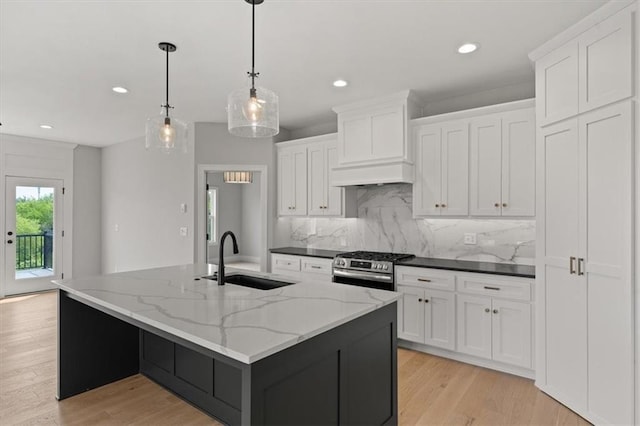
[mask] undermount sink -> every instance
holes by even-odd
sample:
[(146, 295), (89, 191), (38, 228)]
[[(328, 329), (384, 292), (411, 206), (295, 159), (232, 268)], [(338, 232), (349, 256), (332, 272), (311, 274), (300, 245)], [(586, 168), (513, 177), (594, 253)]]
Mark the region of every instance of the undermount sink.
[[(263, 290), (268, 290), (286, 286), (294, 284), (295, 283), (281, 281), (260, 277), (252, 276), (241, 274), (227, 276), (224, 283), (228, 283)], [(202, 277), (204, 279), (217, 280), (217, 274), (214, 275)]]

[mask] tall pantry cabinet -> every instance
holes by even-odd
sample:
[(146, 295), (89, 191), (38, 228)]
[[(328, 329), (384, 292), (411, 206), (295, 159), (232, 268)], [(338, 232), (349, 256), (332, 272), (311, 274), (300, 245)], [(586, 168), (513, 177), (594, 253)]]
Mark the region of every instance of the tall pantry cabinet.
[(637, 142), (634, 135), (637, 71), (633, 62), (636, 40), (633, 29), (638, 3), (628, 1), (611, 3), (530, 54), (536, 65), (537, 165), (537, 263), (536, 267), (537, 311), (536, 386), (595, 424), (635, 424), (638, 420), (636, 411), (634, 352), (635, 348), (634, 239), (636, 156)]

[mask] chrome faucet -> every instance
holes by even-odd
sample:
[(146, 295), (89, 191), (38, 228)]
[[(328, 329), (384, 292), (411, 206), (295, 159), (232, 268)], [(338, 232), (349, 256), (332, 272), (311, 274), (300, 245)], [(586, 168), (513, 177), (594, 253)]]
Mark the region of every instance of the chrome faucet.
[(220, 237), (219, 250), (219, 257), (217, 279), (218, 285), (222, 286), (225, 284), (224, 263), (224, 243), (227, 236), (231, 236), (233, 243), (233, 253), (238, 255), (239, 251), (235, 235), (231, 231), (227, 231)]

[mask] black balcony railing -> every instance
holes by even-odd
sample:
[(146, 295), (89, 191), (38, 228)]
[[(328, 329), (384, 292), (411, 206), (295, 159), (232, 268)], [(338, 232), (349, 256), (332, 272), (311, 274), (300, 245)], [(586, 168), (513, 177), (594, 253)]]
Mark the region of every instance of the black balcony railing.
[(16, 270), (20, 270), (40, 268), (52, 268), (53, 235), (49, 233), (43, 233), (41, 234), (24, 234), (16, 236)]

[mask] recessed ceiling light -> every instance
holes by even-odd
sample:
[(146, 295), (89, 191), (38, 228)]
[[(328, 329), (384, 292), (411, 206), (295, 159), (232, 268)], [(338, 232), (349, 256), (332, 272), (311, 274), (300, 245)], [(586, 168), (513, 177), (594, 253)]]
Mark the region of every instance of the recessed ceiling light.
[(124, 94), (124, 93), (128, 93), (128, 89), (124, 88), (125, 87), (115, 86), (117, 87), (113, 87), (112, 90), (113, 91), (117, 93)]
[(339, 79), (333, 82), (333, 86), (338, 87), (346, 87), (348, 84), (349, 83), (345, 80)]
[(40, 128), (45, 129), (53, 129), (53, 126), (46, 124), (42, 124), (41, 123)]
[(473, 52), (478, 49), (478, 44), (476, 43), (465, 43), (458, 48), (458, 53), (463, 54), (465, 54)]

